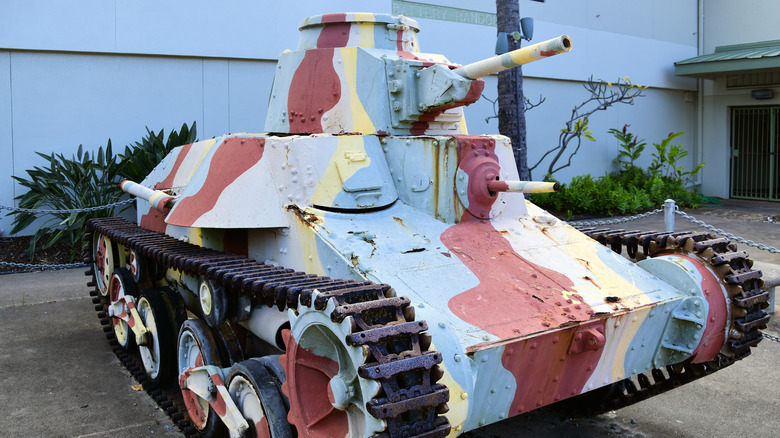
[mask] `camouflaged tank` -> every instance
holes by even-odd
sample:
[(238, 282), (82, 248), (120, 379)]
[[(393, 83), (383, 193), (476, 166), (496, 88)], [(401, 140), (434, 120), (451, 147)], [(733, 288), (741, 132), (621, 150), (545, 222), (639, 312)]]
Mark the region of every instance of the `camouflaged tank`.
[(138, 225), (116, 218), (91, 221), (87, 231), (94, 301), (108, 337), (121, 360), (187, 435), (209, 436), (420, 437), (451, 436), (567, 399), (601, 410), (623, 406), (707, 374), (745, 356), (761, 338), (767, 296), (749, 260), (726, 240), (695, 233), (646, 233), (573, 228), (530, 203), (519, 192), (552, 189), (544, 183), (519, 182), (510, 143), (503, 135), (467, 135), (462, 108), (478, 99), (485, 83), (478, 77), (568, 50), (572, 42), (565, 36), (460, 68), (442, 56), (419, 52), (415, 20), (383, 14), (351, 13), (313, 16), (303, 21), (298, 49), (280, 54), (263, 134), (232, 134), (177, 148), (141, 183), (125, 182), (122, 188), (138, 197)]

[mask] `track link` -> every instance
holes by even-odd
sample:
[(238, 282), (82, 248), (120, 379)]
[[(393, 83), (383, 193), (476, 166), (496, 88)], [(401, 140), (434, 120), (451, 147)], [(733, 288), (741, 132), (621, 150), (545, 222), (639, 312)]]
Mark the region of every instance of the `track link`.
[[(319, 291), (313, 304), (318, 311), (324, 309), (328, 299), (335, 299), (337, 307), (330, 316), (335, 322), (352, 317), (352, 330), (347, 342), (366, 347), (370, 353), (360, 370), (361, 377), (377, 381), (382, 389), (368, 404), (371, 414), (385, 421), (386, 429), (379, 437), (444, 437), (450, 432), (450, 425), (444, 414), (450, 391), (444, 385), (436, 383), (443, 374), (437, 365), (442, 362), (441, 354), (428, 348), (431, 342), (425, 321), (415, 321), (413, 308), (406, 297), (396, 297), (395, 291), (387, 285), (317, 276), (257, 262), (246, 257), (220, 252), (183, 242), (161, 233), (144, 229), (121, 218), (90, 219), (85, 232), (85, 263), (93, 265), (92, 236), (99, 233), (130, 250), (134, 250), (157, 268), (173, 268), (196, 277), (202, 275), (224, 287), (230, 304), (229, 320), (240, 321), (249, 315), (240, 313), (245, 304), (275, 306), (281, 310), (297, 308), (299, 302), (312, 306), (313, 291)], [(152, 385), (147, 377), (139, 353), (126, 351), (117, 344), (108, 315), (109, 298), (101, 296), (97, 289), (94, 267), (85, 273), (93, 278), (88, 284), (99, 319), (116, 356), (187, 437), (197, 433), (190, 421), (178, 385)]]
[(726, 288), (731, 302), (730, 325), (724, 347), (718, 355), (709, 362), (700, 364), (686, 363), (669, 366), (636, 375), (614, 385), (604, 399), (586, 408), (586, 413), (601, 412), (618, 409), (708, 375), (749, 355), (751, 347), (756, 346), (762, 339), (761, 329), (765, 328), (770, 317), (762, 309), (768, 306), (769, 293), (760, 289), (763, 285), (760, 271), (750, 269), (753, 263), (745, 251), (736, 251), (736, 246), (727, 239), (718, 238), (713, 234), (688, 232), (666, 233), (618, 230), (603, 228), (576, 227), (583, 233), (620, 254), (625, 247), (630, 259), (637, 261), (663, 254), (678, 253), (697, 256), (712, 268)]

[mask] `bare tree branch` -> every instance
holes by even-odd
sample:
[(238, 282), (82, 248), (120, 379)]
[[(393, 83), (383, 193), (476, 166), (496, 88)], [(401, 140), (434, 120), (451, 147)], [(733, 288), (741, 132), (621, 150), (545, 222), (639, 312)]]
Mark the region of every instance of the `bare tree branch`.
[[(481, 98), (486, 100), (493, 105), (493, 115), (485, 118), (486, 123), (489, 123), (490, 119), (498, 118), (498, 111), (497, 107), (498, 103), (498, 98), (494, 99), (489, 98), (482, 93)], [(532, 109), (541, 105), (546, 99), (540, 93), (539, 99), (536, 103), (532, 103), (527, 97), (524, 97), (524, 103), (525, 111), (528, 111)]]
[[(547, 168), (547, 174), (551, 175), (571, 165), (572, 159), (580, 150), (583, 136), (589, 140), (594, 140), (588, 128), (589, 117), (599, 111), (603, 111), (618, 103), (627, 104), (633, 104), (635, 98), (645, 96), (642, 91), (648, 87), (634, 84), (626, 77), (619, 79), (614, 83), (601, 80), (595, 81), (591, 75), (583, 86), (590, 96), (572, 109), (569, 119), (565, 122), (558, 139), (558, 145), (545, 152), (536, 164), (529, 168), (529, 172), (533, 171), (551, 154), (555, 152)], [(556, 167), (557, 163), (567, 154), (566, 163)], [(569, 151), (569, 145), (576, 140), (576, 146), (573, 151)]]

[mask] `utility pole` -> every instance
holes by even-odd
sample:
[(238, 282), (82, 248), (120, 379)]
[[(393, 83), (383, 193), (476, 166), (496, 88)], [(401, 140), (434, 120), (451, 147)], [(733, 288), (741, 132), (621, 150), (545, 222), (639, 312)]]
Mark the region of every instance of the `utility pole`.
[[(522, 74), (522, 66), (499, 72), (498, 77), (498, 100), (499, 104), (498, 117), (499, 132), (511, 140), (516, 164), (518, 169), (520, 180), (529, 180), (530, 176), (527, 163), (526, 126)], [(519, 0), (496, 0), (497, 22), (497, 30), (499, 35), (511, 35), (520, 29)], [(520, 48), (520, 40), (507, 36), (509, 51)]]

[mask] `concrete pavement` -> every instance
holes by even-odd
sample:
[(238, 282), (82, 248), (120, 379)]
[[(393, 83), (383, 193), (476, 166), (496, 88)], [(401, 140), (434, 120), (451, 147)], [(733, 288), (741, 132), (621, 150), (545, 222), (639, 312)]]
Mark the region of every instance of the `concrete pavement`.
[(132, 389), (136, 383), (112, 353), (100, 325), (87, 290), (84, 269), (6, 275), (0, 276), (0, 406), (5, 407), (0, 419), (0, 437), (96, 437), (181, 436), (167, 417), (144, 391)]
[[(146, 393), (133, 388), (135, 382), (114, 356), (102, 331), (91, 302), (82, 269), (0, 276), (0, 405), (6, 409), (0, 417), (0, 436), (29, 437), (94, 437), (180, 436), (178, 431)], [(598, 437), (606, 435), (634, 437), (660, 437), (737, 436), (774, 437), (780, 429), (780, 403), (777, 396), (780, 343), (764, 340), (748, 358), (726, 369), (667, 393), (618, 411), (585, 419), (572, 419), (547, 410), (509, 419), (468, 434), (472, 438), (527, 436), (546, 437)], [(777, 247), (780, 242), (780, 224), (759, 220), (775, 215), (780, 219), (780, 204), (766, 206), (742, 205), (700, 209), (689, 213), (715, 226), (743, 237)], [(615, 227), (632, 229), (663, 230), (663, 216), (656, 216)], [(746, 248), (754, 259), (780, 266), (780, 255)], [(678, 217), (678, 229), (700, 229)], [(780, 335), (776, 312), (769, 333)]]

